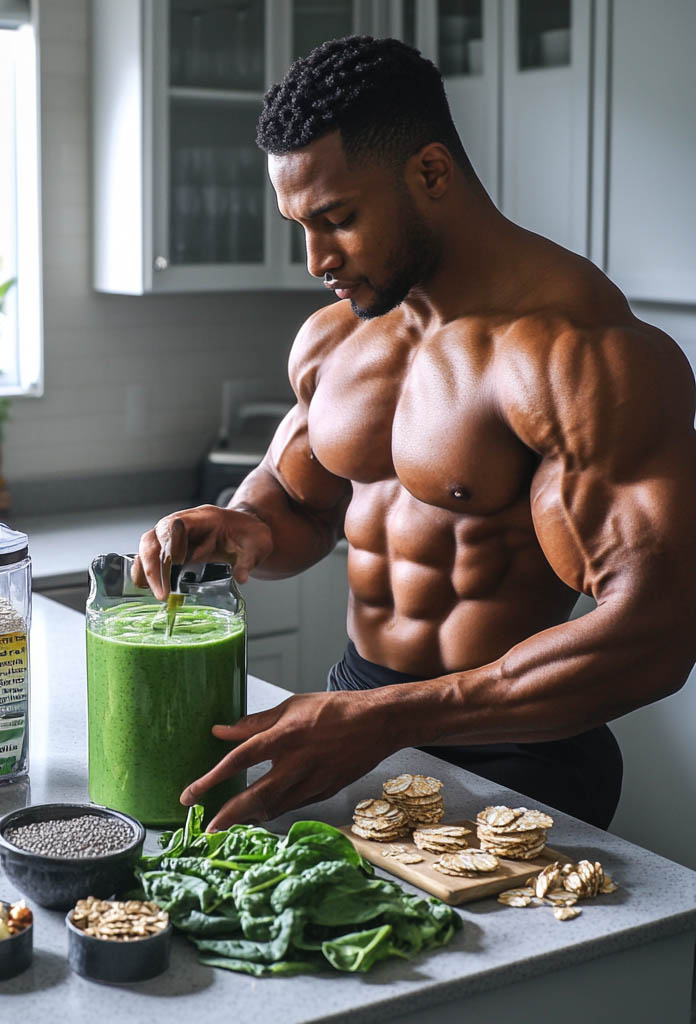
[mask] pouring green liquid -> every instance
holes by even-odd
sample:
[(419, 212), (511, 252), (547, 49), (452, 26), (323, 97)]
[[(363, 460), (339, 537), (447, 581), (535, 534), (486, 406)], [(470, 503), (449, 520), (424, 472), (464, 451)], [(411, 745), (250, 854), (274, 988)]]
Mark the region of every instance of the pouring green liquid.
[[(101, 612), (97, 621), (88, 621), (87, 642), (89, 752), (89, 794), (92, 801), (129, 813), (148, 825), (159, 827), (184, 822), (187, 809), (178, 802), (182, 789), (212, 768), (230, 749), (229, 744), (216, 739), (209, 730), (216, 723), (233, 724), (246, 712), (245, 627), (242, 619), (220, 608), (185, 605), (177, 609), (175, 630), (167, 637), (167, 614), (161, 605), (128, 603)], [(216, 812), (226, 800), (245, 787), (244, 773), (214, 787), (203, 800), (207, 818)]]

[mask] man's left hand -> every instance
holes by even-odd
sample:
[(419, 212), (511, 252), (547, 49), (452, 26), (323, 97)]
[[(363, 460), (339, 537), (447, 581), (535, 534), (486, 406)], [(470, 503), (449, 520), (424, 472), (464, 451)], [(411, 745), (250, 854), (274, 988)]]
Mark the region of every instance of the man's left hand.
[(212, 787), (239, 772), (264, 761), (272, 761), (272, 767), (266, 774), (225, 804), (208, 826), (209, 831), (220, 830), (236, 823), (264, 822), (292, 809), (329, 798), (349, 783), (362, 776), (399, 747), (387, 703), (381, 694), (350, 691), (294, 695), (270, 710), (245, 716), (235, 726), (215, 725), (212, 731), (216, 737), (237, 745), (209, 772), (189, 785), (181, 795), (181, 802), (189, 807)]

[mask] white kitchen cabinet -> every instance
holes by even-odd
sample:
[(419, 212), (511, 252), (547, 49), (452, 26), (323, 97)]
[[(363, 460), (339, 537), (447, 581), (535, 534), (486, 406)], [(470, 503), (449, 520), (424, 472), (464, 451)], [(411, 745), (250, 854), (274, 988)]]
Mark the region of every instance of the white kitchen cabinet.
[(608, 148), (607, 271), (629, 298), (689, 303), (696, 301), (696, 199), (694, 161), (696, 146), (696, 64), (693, 53), (696, 39), (696, 4), (691, 0), (670, 0), (662, 5), (647, 0), (614, 0), (612, 12), (610, 102), (611, 117)]
[(255, 126), (265, 90), (283, 76), (293, 57), (304, 53), (327, 37), (374, 30), (382, 21), (377, 0), (197, 0), (92, 0), (92, 45), (94, 286), (97, 291), (128, 294), (312, 287), (304, 262), (304, 243), (280, 217), (267, 175), (265, 158), (255, 145)]
[(587, 254), (589, 245), (590, 104), (592, 0), (503, 0), (502, 137), (502, 211), (513, 220), (581, 254)]
[(347, 569), (347, 545), (345, 541), (320, 562), (303, 573), (299, 578), (300, 614), (299, 691), (304, 692), (325, 690), (328, 671), (343, 656), (347, 641), (346, 623), (348, 596)]
[(348, 593), (347, 574), (347, 545), (343, 542), (323, 560), (299, 575), (285, 580), (271, 581), (251, 580), (241, 588), (247, 610), (249, 672), (299, 693), (325, 690), (328, 669), (343, 656), (347, 640), (346, 623)]
[(297, 632), (252, 639), (247, 640), (248, 672), (259, 678), (295, 692), (298, 684), (298, 654), (299, 644)]
[[(440, 68), (455, 125), (471, 161), (489, 195), (511, 219), (585, 255), (589, 250), (589, 194), (590, 171), (591, 77), (590, 38), (595, 0), (415, 0), (415, 45)], [(392, 19), (392, 30), (406, 41), (407, 5), (401, 5), (401, 19)]]
[(282, 580), (261, 580), (251, 579), (239, 588), (246, 604), (247, 630), (250, 639), (282, 632), (297, 631), (300, 625), (300, 586), (298, 576)]
[[(500, 43), (500, 0), (415, 0), (415, 44), (441, 71), (454, 123), (474, 169), (495, 202), (499, 196), (499, 110), (500, 94), (499, 81), (501, 56)], [(408, 10), (404, 10), (399, 37), (410, 43)]]

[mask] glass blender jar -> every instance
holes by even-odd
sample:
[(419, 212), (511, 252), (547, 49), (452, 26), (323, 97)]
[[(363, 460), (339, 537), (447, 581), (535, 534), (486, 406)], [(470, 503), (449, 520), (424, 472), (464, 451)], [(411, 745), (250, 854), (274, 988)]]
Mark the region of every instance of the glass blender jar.
[[(112, 553), (95, 557), (90, 568), (90, 592), (87, 604), (87, 669), (89, 753), (89, 793), (91, 801), (128, 813), (150, 826), (159, 827), (182, 823), (188, 810), (178, 800), (186, 786), (210, 770), (230, 750), (229, 744), (215, 738), (210, 731), (214, 724), (233, 724), (246, 713), (246, 618), (244, 601), (239, 593), (229, 565), (214, 563), (172, 567), (172, 591), (176, 591), (178, 606), (171, 633), (166, 604), (132, 583), (131, 572), (135, 556)], [(247, 783), (243, 772), (209, 790), (202, 799), (208, 819)]]

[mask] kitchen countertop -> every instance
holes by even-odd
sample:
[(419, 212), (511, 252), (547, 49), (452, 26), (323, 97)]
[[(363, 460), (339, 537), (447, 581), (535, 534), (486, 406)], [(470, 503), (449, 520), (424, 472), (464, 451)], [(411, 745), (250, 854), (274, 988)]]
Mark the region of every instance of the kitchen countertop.
[[(409, 962), (387, 961), (365, 976), (334, 974), (258, 979), (198, 965), (195, 951), (180, 935), (174, 938), (170, 970), (152, 981), (120, 986), (98, 986), (71, 973), (66, 960), (67, 939), (62, 914), (35, 907), (35, 956), (33, 966), (17, 978), (0, 983), (0, 993), (15, 1019), (32, 1024), (60, 1017), (76, 1024), (91, 1024), (97, 1015), (110, 1024), (116, 1022), (220, 1019), (225, 1010), (246, 1023), (273, 1022), (421, 1020), (474, 1020), (486, 1024), (493, 1017), (448, 1016), (433, 1007), (453, 1004), (460, 1014), (483, 997), (499, 998), (500, 992), (521, 993), (535, 978), (547, 985), (551, 997), (554, 979), (565, 977), (565, 969), (623, 962), (620, 958), (679, 942), (682, 969), (696, 928), (696, 873), (552, 809), (555, 822), (550, 843), (573, 859), (598, 859), (622, 887), (615, 893), (584, 904), (582, 916), (568, 923), (556, 922), (549, 908), (513, 909), (489, 899), (457, 908), (465, 925), (449, 946)], [(36, 595), (32, 633), (31, 782), (0, 786), (0, 813), (26, 802), (87, 801), (84, 616)], [(337, 825), (349, 821), (357, 799), (378, 793), (384, 777), (410, 770), (442, 777), (448, 818), (470, 818), (482, 807), (490, 803), (522, 804), (524, 797), (411, 748), (397, 753), (335, 797), (268, 823), (271, 830), (286, 831), (293, 819), (318, 818)], [(249, 711), (263, 710), (286, 698), (287, 692), (250, 676)], [(0, 872), (0, 897), (14, 899), (20, 895)], [(641, 971), (634, 969), (632, 987), (641, 987)], [(156, 833), (148, 833), (148, 848), (154, 848)], [(633, 1024), (654, 1018), (632, 1015)], [(262, 766), (249, 773), (251, 780), (264, 770)], [(576, 1020), (570, 1004), (565, 1020)], [(617, 1019), (598, 1014), (594, 1021)], [(526, 1020), (518, 1007), (515, 1020)]]
[(17, 523), (17, 528), (28, 534), (34, 587), (68, 581), (77, 583), (86, 580), (89, 564), (96, 555), (110, 551), (125, 553), (136, 553), (141, 535), (165, 515), (191, 506), (191, 502), (185, 500), (179, 503), (160, 504), (94, 510), (56, 515), (24, 517)]

